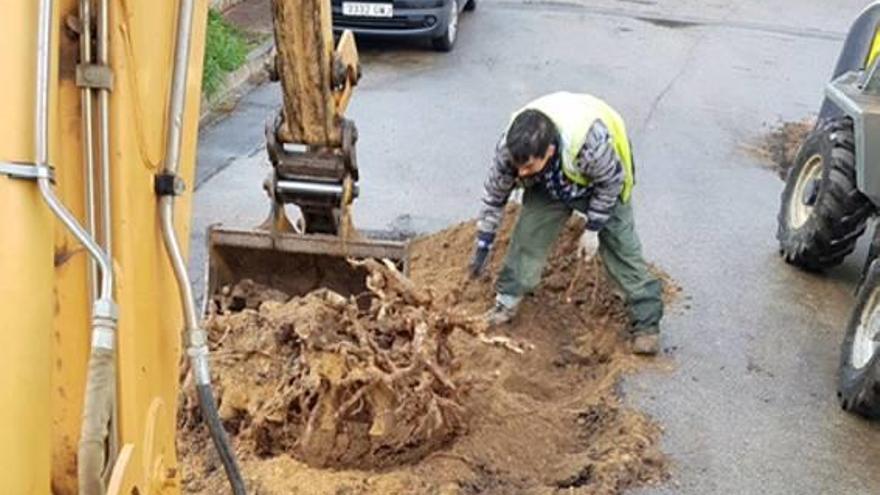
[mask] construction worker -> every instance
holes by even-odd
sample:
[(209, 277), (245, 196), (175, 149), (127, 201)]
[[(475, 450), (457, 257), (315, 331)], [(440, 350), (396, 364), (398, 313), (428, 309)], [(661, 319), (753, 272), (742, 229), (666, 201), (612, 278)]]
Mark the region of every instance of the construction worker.
[(518, 184), (524, 188), (522, 206), (496, 286), (495, 304), (485, 317), (492, 326), (509, 322), (515, 315), (522, 298), (538, 285), (550, 248), (573, 211), (578, 211), (586, 217), (586, 227), (579, 241), (579, 254), (586, 259), (598, 251), (610, 276), (625, 293), (633, 352), (652, 356), (659, 351), (659, 323), (663, 314), (661, 282), (649, 272), (635, 228), (631, 196), (634, 179), (633, 159), (623, 120), (616, 111), (603, 101), (590, 95), (559, 92), (542, 97), (530, 103), (514, 115), (512, 122), (498, 143), (494, 161), (486, 181), (482, 207), (478, 220), (477, 246), (470, 265), (471, 275), (477, 278), (482, 272), (511, 193)]

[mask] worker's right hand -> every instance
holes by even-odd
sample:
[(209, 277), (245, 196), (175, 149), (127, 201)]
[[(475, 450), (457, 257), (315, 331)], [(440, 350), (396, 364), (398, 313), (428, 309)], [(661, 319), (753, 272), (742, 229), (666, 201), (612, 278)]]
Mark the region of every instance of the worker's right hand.
[(469, 269), (471, 278), (478, 278), (482, 273), (495, 238), (495, 234), (491, 232), (478, 232), (475, 251), (471, 261)]

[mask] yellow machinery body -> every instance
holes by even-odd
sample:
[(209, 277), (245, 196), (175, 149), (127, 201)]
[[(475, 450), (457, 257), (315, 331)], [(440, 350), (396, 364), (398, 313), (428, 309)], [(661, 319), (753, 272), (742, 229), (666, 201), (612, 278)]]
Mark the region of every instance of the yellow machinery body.
[[(166, 246), (162, 228), (173, 215), (160, 206), (154, 181), (161, 175), (159, 191), (167, 195), (169, 176), (193, 183), (208, 0), (157, 2), (121, 0), (2, 0), (0, 63), (6, 75), (0, 82), (0, 212), (4, 231), (0, 249), (0, 388), (6, 395), (0, 414), (0, 494), (72, 495), (80, 490), (111, 495), (180, 493), (180, 479), (175, 442), (184, 325), (202, 406), (216, 415), (209, 389), (205, 350), (191, 299), (178, 283)], [(349, 288), (363, 286), (363, 275), (343, 261), (349, 257), (384, 257), (405, 263), (405, 245), (396, 242), (338, 238), (341, 216), (356, 194), (355, 127), (342, 116), (360, 73), (353, 36), (346, 32), (333, 52), (329, 0), (277, 0), (273, 2), (276, 42), (283, 48), (276, 63), (284, 91), (283, 127), (270, 129), (268, 151), (276, 156), (271, 210), (277, 217), (289, 199), (316, 218), (330, 218), (322, 230), (305, 223), (307, 235), (273, 228), (285, 222), (269, 222), (271, 229), (242, 230), (214, 228), (210, 233), (211, 286), (236, 283), (243, 274), (271, 284), (312, 283), (302, 280), (304, 268), (330, 263), (339, 277), (315, 282)], [(113, 319), (109, 299), (103, 298), (93, 307), (94, 278), (90, 254), (51, 211), (43, 198), (53, 191), (81, 225), (89, 225), (88, 213), (109, 208), (114, 291), (118, 320), (115, 336), (115, 419), (108, 442), (110, 458), (106, 480), (101, 479), (104, 415), (109, 407), (105, 386), (96, 386), (96, 349), (109, 359), (106, 336), (95, 329)], [(77, 18), (81, 9), (91, 8), (106, 5), (107, 21), (107, 54), (106, 66), (80, 57), (92, 44), (79, 42), (88, 24)], [(92, 140), (84, 139), (84, 102), (101, 103), (109, 90), (108, 145), (95, 151), (97, 171), (88, 172), (87, 141), (99, 148), (104, 139), (96, 105)], [(192, 189), (161, 203), (173, 206), (177, 239), (189, 239)], [(219, 427), (211, 429), (226, 461), (231, 485), (243, 494), (242, 481)], [(304, 153), (292, 154), (273, 144), (278, 135), (309, 145)], [(89, 436), (79, 445), (88, 382)], [(184, 103), (172, 82), (187, 64)], [(103, 219), (94, 219), (96, 241), (106, 238)], [(109, 194), (103, 198), (105, 157), (109, 162)], [(52, 167), (55, 185), (46, 187), (44, 164)], [(176, 39), (189, 40), (189, 59), (181, 54)], [(48, 78), (48, 105), (37, 105), (47, 94), (36, 87)], [(168, 127), (180, 121), (180, 160), (176, 160), (178, 128)], [(93, 181), (96, 187), (90, 209), (87, 191)], [(40, 172), (42, 190), (32, 176)]]
[[(180, 489), (174, 441), (179, 380), (182, 321), (177, 285), (162, 242), (153, 178), (163, 164), (178, 3), (110, 0), (109, 41), (114, 81), (110, 99), (110, 154), (111, 160), (113, 251), (119, 310), (117, 377), (119, 449), (108, 493), (141, 494), (178, 493)], [(4, 231), (0, 245), (0, 389), (4, 394), (4, 407), (0, 408), (0, 493), (73, 495), (77, 490), (76, 458), (90, 341), (90, 317), (88, 255), (46, 208), (34, 181), (0, 175), (0, 209)], [(57, 0), (54, 4), (51, 51), (49, 163), (54, 167), (56, 192), (83, 224), (85, 220), (85, 181), (80, 94), (75, 78), (78, 50), (76, 34), (68, 22), (78, 14), (76, 0)], [(0, 26), (5, 41), (0, 46), (0, 63), (6, 75), (0, 81), (0, 107), (5, 111), (0, 123), (0, 162), (26, 164), (35, 162), (35, 94), (38, 4), (35, 0), (2, 0)], [(196, 147), (207, 0), (196, 2), (186, 102), (180, 177), (192, 184)], [(188, 239), (191, 197), (189, 190), (176, 201), (179, 238)]]

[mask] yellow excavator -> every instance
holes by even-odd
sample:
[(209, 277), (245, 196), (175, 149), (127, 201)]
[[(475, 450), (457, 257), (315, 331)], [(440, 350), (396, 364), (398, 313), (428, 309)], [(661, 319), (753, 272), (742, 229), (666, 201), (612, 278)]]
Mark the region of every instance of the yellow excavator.
[[(7, 0), (2, 5), (0, 59), (5, 75), (0, 84), (0, 203), (5, 231), (0, 247), (0, 322), (0, 387), (5, 397), (0, 413), (0, 492), (7, 494), (177, 494), (181, 488), (175, 441), (182, 364), (189, 373), (205, 420), (235, 495), (248, 492), (218, 414), (212, 389), (207, 340), (186, 268), (197, 134), (208, 1), (139, 2), (128, 0)], [(284, 92), (284, 106), (267, 124), (267, 148), (273, 170), (264, 185), (270, 200), (269, 219), (255, 229), (214, 226), (209, 233), (209, 290), (249, 278), (298, 293), (323, 284), (348, 292), (363, 283), (344, 258), (383, 257), (405, 263), (405, 246), (396, 242), (368, 240), (348, 233), (346, 213), (357, 193), (356, 129), (343, 115), (360, 72), (352, 34), (343, 34), (334, 49), (329, 0), (274, 0), (277, 75)], [(285, 206), (299, 206), (300, 220), (289, 221)]]

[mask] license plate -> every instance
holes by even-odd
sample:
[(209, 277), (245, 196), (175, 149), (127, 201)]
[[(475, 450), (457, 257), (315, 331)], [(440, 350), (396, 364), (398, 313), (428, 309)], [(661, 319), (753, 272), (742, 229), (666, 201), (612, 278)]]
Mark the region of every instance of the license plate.
[(343, 2), (342, 7), (342, 13), (346, 16), (369, 17), (381, 17), (388, 18), (393, 17), (393, 4), (389, 3), (376, 3), (354, 2)]

